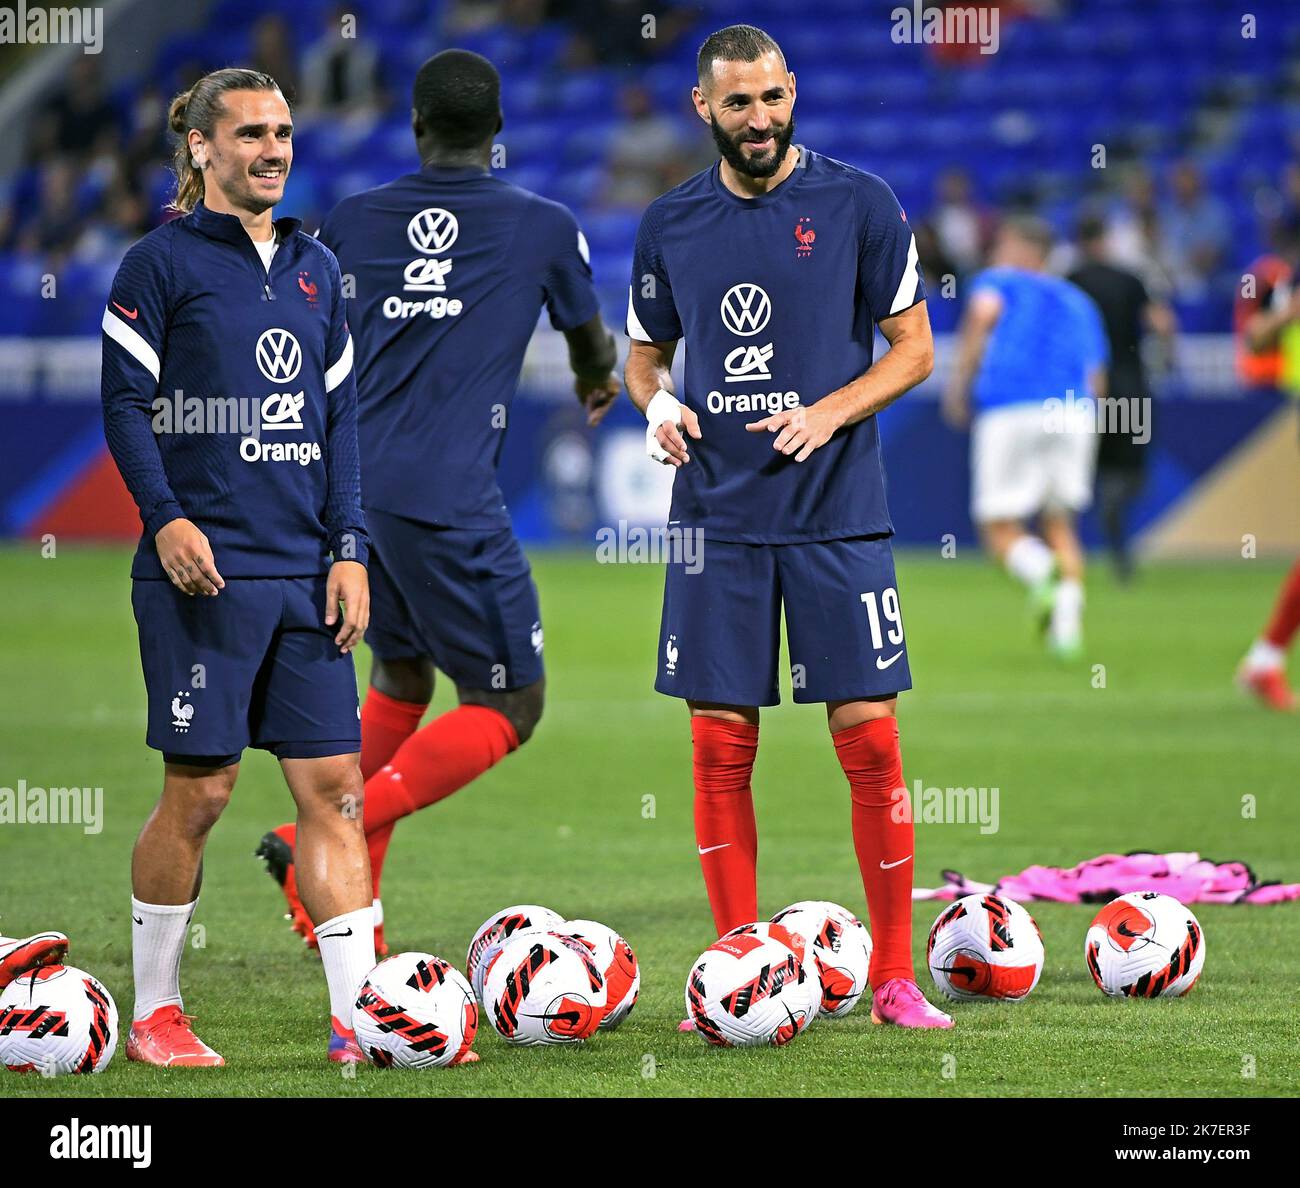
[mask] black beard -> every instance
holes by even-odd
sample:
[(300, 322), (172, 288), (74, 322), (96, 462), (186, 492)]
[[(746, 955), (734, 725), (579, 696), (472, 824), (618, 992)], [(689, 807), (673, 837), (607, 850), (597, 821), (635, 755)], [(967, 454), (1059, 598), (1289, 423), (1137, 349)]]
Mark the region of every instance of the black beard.
[(770, 178), (780, 169), (792, 140), (795, 128), (793, 115), (781, 130), (772, 129), (776, 146), (770, 155), (746, 156), (740, 146), (753, 135), (747, 129), (734, 139), (727, 135), (710, 112), (710, 125), (713, 138), (720, 154), (737, 172), (755, 178)]

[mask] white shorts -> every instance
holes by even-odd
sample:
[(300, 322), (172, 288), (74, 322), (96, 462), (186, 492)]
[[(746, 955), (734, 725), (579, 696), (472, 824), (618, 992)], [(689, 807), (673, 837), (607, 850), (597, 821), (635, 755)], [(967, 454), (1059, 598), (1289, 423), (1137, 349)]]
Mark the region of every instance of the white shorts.
[(1042, 404), (1018, 404), (975, 415), (971, 436), (972, 518), (977, 524), (995, 520), (1024, 520), (1044, 510), (1082, 511), (1091, 504), (1097, 445), (1096, 423), (1088, 402), (1088, 413), (1074, 416), (1067, 428), (1058, 423), (1050, 427)]

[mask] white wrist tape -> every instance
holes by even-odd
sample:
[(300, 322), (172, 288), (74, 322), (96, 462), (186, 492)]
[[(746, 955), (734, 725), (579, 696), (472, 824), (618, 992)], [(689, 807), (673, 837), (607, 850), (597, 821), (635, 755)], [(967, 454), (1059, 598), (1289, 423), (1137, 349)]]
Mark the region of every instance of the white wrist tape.
[(661, 463), (667, 461), (669, 456), (659, 443), (656, 436), (657, 430), (662, 423), (669, 422), (676, 426), (681, 426), (682, 405), (673, 394), (661, 388), (656, 392), (647, 406), (645, 413), (648, 424), (646, 435), (647, 454), (653, 459)]

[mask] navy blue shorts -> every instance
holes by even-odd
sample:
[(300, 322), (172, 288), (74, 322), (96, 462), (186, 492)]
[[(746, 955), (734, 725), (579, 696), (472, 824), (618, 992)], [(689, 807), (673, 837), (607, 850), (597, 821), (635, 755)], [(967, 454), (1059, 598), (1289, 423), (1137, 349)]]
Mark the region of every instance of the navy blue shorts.
[(912, 687), (891, 548), (889, 538), (854, 538), (817, 542), (765, 545), (705, 540), (699, 557), (667, 564), (656, 687), (662, 693), (690, 700), (741, 706), (779, 705), (780, 615), (784, 604), (794, 702), (805, 703), (884, 697)]
[(371, 543), (370, 563), (371, 621), (365, 640), (379, 659), (428, 658), (460, 688), (484, 691), (507, 691), (531, 685), (543, 677), (543, 636), (537, 592), (525, 554), (509, 527), (487, 530), (440, 527), (369, 508), (365, 511)]
[(166, 761), (215, 768), (237, 762), (244, 747), (270, 750), (280, 758), (312, 758), (360, 751), (359, 706), (353, 656), (342, 654), (333, 640), (339, 628), (324, 625), (326, 576), (271, 579), (229, 579), (217, 597), (187, 596), (163, 579), (133, 581), (132, 603), (139, 630), (141, 658), (148, 699), (148, 745), (163, 752)]

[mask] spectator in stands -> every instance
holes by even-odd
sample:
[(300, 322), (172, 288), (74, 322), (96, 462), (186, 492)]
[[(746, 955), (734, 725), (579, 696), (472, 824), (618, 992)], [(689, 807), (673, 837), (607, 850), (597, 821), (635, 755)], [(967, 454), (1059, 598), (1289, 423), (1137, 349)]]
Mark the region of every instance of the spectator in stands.
[(1175, 290), (1181, 299), (1202, 300), (1222, 263), (1230, 240), (1230, 226), (1227, 213), (1220, 199), (1206, 193), (1201, 172), (1193, 163), (1184, 161), (1175, 166), (1171, 174), (1171, 199), (1164, 206), (1160, 214), (1165, 259), (1170, 269)]
[(1117, 577), (1124, 582), (1131, 577), (1133, 565), (1129, 547), (1128, 514), (1144, 485), (1154, 403), (1140, 348), (1147, 330), (1159, 335), (1165, 359), (1171, 358), (1175, 319), (1169, 305), (1151, 298), (1138, 274), (1110, 263), (1104, 220), (1095, 216), (1084, 216), (1076, 233), (1082, 262), (1067, 278), (1091, 297), (1100, 310), (1110, 349), (1105, 401), (1126, 401), (1137, 414), (1099, 418), (1100, 436), (1097, 460), (1096, 489), (1101, 519)]
[(601, 201), (607, 206), (640, 210), (675, 184), (685, 168), (688, 176), (694, 164), (692, 148), (678, 123), (658, 110), (650, 92), (640, 83), (630, 83), (620, 92), (620, 104), (625, 121), (611, 139), (607, 161), (607, 180)]
[(1111, 259), (1116, 265), (1130, 269), (1141, 277), (1149, 293), (1164, 299), (1171, 294), (1172, 282), (1162, 251), (1163, 240), (1154, 181), (1144, 165), (1134, 165), (1122, 182), (1122, 196), (1107, 221), (1107, 237)]
[[(651, 3), (646, 0), (549, 0), (548, 15), (569, 25), (575, 33), (564, 58), (569, 67), (634, 65), (664, 57), (696, 20), (693, 14), (661, 0)], [(647, 24), (646, 17), (654, 17), (653, 25)]]
[(975, 203), (971, 178), (965, 170), (951, 167), (939, 175), (936, 186), (936, 204), (929, 217), (942, 254), (953, 263), (958, 274), (967, 274), (979, 268), (990, 237), (991, 217)]
[(18, 238), (20, 250), (30, 253), (45, 253), (52, 267), (62, 262), (80, 233), (83, 223), (76, 202), (77, 171), (71, 157), (55, 156), (42, 167), (37, 208), (32, 219), (21, 227)]
[(385, 105), (378, 70), (378, 54), (374, 44), (358, 35), (360, 30), (350, 24), (351, 35), (344, 37), (345, 24), (351, 15), (346, 5), (338, 4), (327, 13), (320, 39), (308, 48), (304, 55), (301, 108), (308, 112), (327, 112), (334, 115), (373, 116)]
[(66, 90), (56, 97), (51, 105), (52, 147), (55, 151), (77, 158), (85, 158), (109, 150), (116, 141), (117, 116), (103, 89), (96, 58), (79, 54), (73, 61)]
[(261, 17), (253, 24), (251, 47), (251, 67), (276, 79), (282, 92), (291, 103), (296, 103), (299, 91), (299, 74), (297, 57), (290, 28), (284, 18), (276, 12)]

